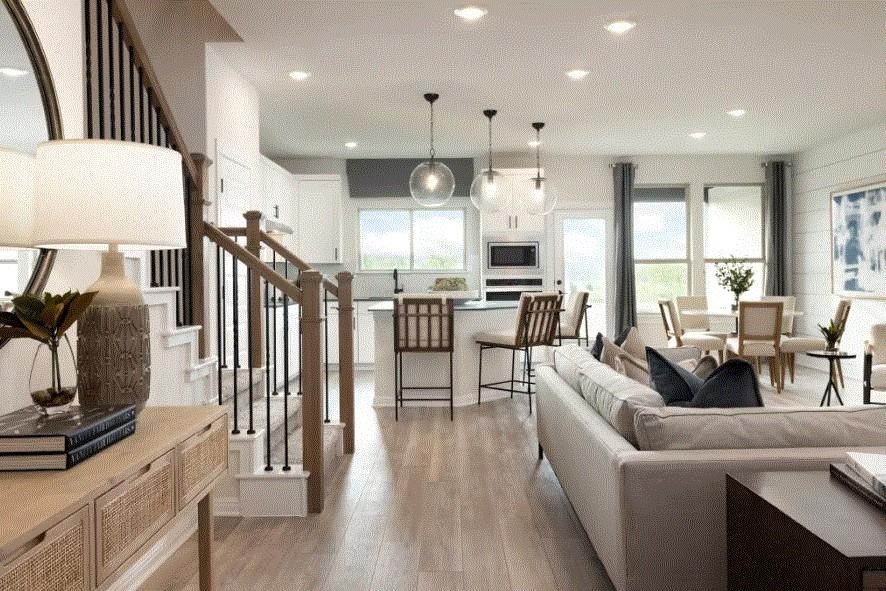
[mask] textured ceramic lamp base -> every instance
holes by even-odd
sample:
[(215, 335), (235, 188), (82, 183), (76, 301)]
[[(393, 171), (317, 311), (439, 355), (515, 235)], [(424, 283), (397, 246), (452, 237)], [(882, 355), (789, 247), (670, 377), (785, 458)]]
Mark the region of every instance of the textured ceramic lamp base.
[(148, 305), (91, 306), (78, 322), (78, 344), (77, 348), (80, 404), (86, 406), (97, 406), (135, 404), (140, 412), (149, 398), (150, 376), (150, 333)]

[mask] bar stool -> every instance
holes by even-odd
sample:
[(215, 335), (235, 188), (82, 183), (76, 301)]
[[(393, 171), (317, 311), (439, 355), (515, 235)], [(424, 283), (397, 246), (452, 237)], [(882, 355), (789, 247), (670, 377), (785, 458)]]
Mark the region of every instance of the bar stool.
[(558, 345), (562, 345), (564, 339), (569, 340), (575, 340), (579, 346), (582, 340), (581, 333), (582, 324), (584, 324), (585, 332), (584, 338), (586, 346), (590, 346), (590, 335), (587, 320), (587, 313), (589, 292), (577, 290), (570, 293), (569, 297), (565, 306), (563, 317), (558, 323)]
[[(394, 314), (393, 318), (395, 362), (395, 420), (399, 420), (399, 410), (406, 401), (440, 401), (446, 399), (436, 398), (404, 398), (403, 392), (409, 390), (449, 390), (450, 420), (453, 420), (453, 350), (454, 301), (443, 297), (413, 296), (398, 296), (394, 301)], [(403, 353), (449, 353), (449, 386), (411, 386), (407, 387), (403, 385)]]
[[(533, 383), (531, 379), (532, 348), (538, 346), (552, 346), (558, 327), (562, 301), (562, 295), (557, 292), (543, 292), (539, 293), (522, 293), (519, 303), (516, 328), (510, 331), (478, 333), (475, 340), (480, 346), (478, 378), (478, 406), (481, 402), (482, 388), (509, 392), (512, 399), (515, 392), (515, 384), (525, 385), (526, 389), (518, 392), (529, 396), (529, 410), (532, 415)], [(511, 379), (483, 384), (482, 365), (484, 351), (497, 348), (506, 349), (512, 351), (511, 372)], [(526, 365), (525, 379), (515, 379), (516, 354), (517, 350), (523, 352)], [(501, 387), (508, 383), (508, 388)]]

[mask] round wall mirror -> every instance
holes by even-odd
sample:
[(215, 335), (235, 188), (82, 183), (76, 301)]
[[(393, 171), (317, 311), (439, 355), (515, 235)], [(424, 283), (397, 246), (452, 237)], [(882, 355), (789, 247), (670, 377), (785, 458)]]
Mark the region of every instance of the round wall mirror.
[[(3, 0), (0, 4), (0, 155), (8, 163), (34, 152), (38, 144), (48, 139), (62, 139), (62, 128), (57, 100), (47, 62), (34, 29), (20, 0)], [(25, 248), (20, 245), (10, 246), (8, 236), (0, 236), (0, 305), (7, 306), (10, 298), (22, 293), (41, 293), (45, 286), (54, 261), (55, 251)], [(0, 191), (11, 191), (11, 181), (0, 179)], [(27, 219), (27, 215), (16, 218), (15, 213), (0, 213), (10, 219)]]

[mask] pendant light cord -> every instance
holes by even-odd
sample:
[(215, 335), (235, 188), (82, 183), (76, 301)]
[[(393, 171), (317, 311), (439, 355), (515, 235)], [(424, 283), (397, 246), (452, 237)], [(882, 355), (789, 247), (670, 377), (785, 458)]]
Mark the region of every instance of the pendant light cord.
[(493, 175), (494, 173), (492, 163), (492, 115), (488, 119), (488, 170), (487, 172), (490, 183), (493, 179)]
[(541, 179), (540, 164), (540, 129), (536, 127), (536, 155), (537, 173), (537, 177)]
[(430, 103), (430, 161), (433, 166), (435, 157), (434, 138), (434, 105), (432, 100)]

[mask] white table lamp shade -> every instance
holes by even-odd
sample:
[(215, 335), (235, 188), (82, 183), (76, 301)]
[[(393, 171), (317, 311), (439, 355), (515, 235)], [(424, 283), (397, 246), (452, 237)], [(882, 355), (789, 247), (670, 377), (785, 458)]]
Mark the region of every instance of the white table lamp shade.
[(147, 250), (186, 247), (184, 187), (181, 155), (174, 150), (140, 143), (109, 140), (62, 140), (42, 143), (36, 150), (35, 203), (33, 244), (48, 248), (102, 250), (113, 244), (121, 250)]
[(34, 197), (34, 156), (26, 153), (0, 148), (0, 212), (0, 246), (18, 248), (33, 246), (32, 237)]

